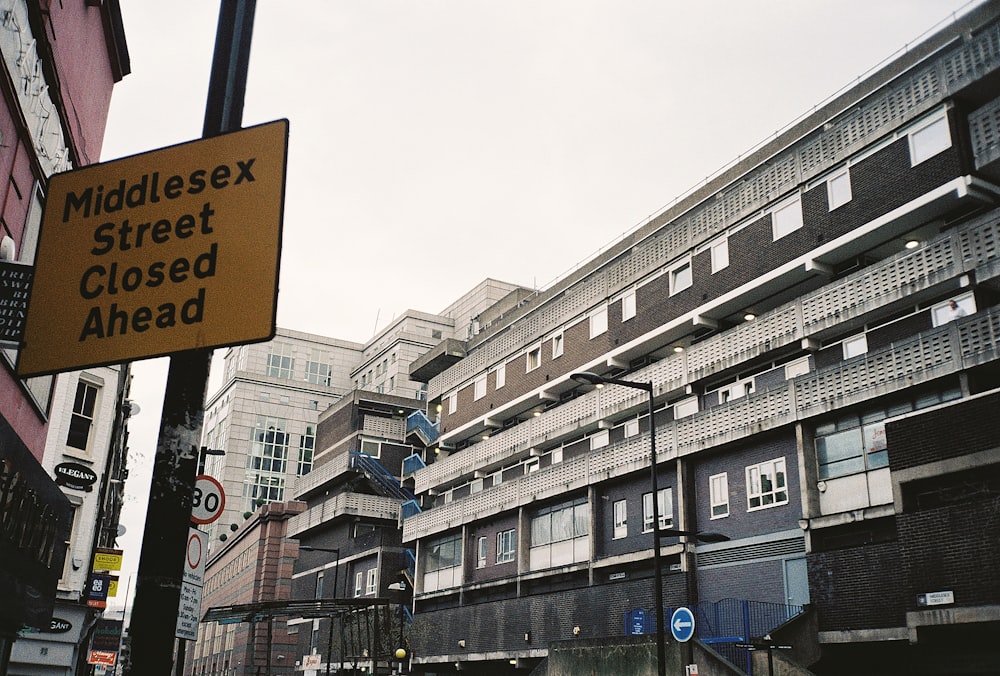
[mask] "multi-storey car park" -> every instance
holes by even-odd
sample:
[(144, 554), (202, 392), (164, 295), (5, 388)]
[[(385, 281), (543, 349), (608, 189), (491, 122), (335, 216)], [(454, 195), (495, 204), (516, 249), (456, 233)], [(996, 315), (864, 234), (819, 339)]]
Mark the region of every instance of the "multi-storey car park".
[[(624, 636), (637, 610), (653, 616), (653, 575), (661, 574), (666, 607), (697, 603), (698, 637), (749, 641), (779, 629), (796, 637), (787, 657), (819, 673), (986, 673), (1000, 663), (995, 637), (1000, 629), (1000, 407), (1000, 143), (1000, 2), (980, 6), (824, 105), (567, 277), (508, 312), (478, 324), (468, 341), (451, 341), (414, 362), (410, 378), (427, 380), (430, 411), (439, 411), (438, 442), (403, 465), (420, 511), (403, 509), (402, 544), (414, 551), (411, 669), (418, 672), (512, 673), (538, 664), (556, 641)], [(725, 535), (729, 540), (706, 544), (691, 536), (662, 536), (661, 570), (653, 570), (650, 425), (655, 435), (660, 527)], [(612, 385), (599, 389), (571, 377), (580, 372), (652, 385), (655, 415), (650, 421), (644, 391)], [(737, 665), (747, 656), (724, 642), (715, 644)]]

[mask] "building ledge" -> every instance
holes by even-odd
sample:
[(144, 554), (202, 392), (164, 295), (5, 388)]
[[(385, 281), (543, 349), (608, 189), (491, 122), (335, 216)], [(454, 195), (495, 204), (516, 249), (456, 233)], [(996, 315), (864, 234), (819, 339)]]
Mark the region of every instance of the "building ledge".
[(914, 644), (918, 642), (918, 628), (925, 627), (993, 622), (1000, 622), (1000, 605), (986, 605), (982, 606), (964, 606), (929, 609), (906, 613), (906, 618), (909, 641)]
[(464, 341), (450, 338), (444, 340), (412, 363), (410, 367), (409, 378), (414, 381), (427, 383), (432, 378), (443, 372), (467, 356), (466, 345)]

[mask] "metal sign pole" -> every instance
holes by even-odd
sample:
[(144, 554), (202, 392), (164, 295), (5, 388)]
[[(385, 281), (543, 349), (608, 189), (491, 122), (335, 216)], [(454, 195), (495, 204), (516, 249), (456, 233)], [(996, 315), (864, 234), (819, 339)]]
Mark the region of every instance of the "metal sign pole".
[[(178, 610), (191, 509), (191, 504), (199, 453), (204, 404), (212, 353), (209, 348), (175, 353), (170, 360), (152, 479), (130, 628), (132, 643), (132, 665), (128, 673), (137, 676), (168, 676), (172, 672), (175, 623), (163, 620), (163, 613)], [(206, 138), (238, 129), (241, 125), (255, 5), (255, 0), (222, 0), (220, 10), (203, 133)]]

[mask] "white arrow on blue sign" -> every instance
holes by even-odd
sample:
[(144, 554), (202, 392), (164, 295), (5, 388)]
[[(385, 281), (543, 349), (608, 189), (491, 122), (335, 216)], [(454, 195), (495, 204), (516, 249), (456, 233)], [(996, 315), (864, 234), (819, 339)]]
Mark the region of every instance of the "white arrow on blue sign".
[(695, 626), (695, 619), (691, 610), (686, 607), (679, 607), (672, 613), (670, 621), (670, 627), (671, 633), (674, 639), (679, 642), (687, 642), (693, 637)]

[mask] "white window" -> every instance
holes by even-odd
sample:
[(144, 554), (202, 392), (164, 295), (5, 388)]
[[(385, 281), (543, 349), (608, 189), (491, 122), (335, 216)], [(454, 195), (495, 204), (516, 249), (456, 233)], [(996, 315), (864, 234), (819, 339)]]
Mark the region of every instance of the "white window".
[(753, 510), (787, 504), (788, 500), (784, 459), (776, 459), (745, 468), (748, 503), (748, 510)]
[(866, 334), (862, 334), (844, 340), (843, 345), (843, 350), (844, 360), (867, 353), (868, 349)]
[(272, 344), (267, 359), (266, 376), (281, 378), (292, 378), (294, 367), (294, 347), (290, 344), (277, 342)]
[(497, 534), (497, 545), (496, 564), (514, 561), (516, 554), (516, 541), (514, 528), (508, 530), (502, 531)]
[(609, 445), (609, 430), (603, 430), (590, 437), (590, 444), (591, 450), (599, 449)]
[(809, 358), (804, 356), (803, 358), (790, 362), (785, 365), (785, 379), (790, 380), (804, 374), (809, 373), (810, 369)]
[(669, 274), (669, 294), (673, 295), (690, 287), (693, 282), (692, 267), (690, 257), (683, 262), (670, 269)]
[(485, 374), (476, 379), (474, 383), (474, 400), (478, 400), (482, 398), (486, 395), (487, 378)]
[(363, 572), (360, 571), (356, 573), (355, 580), (355, 597), (359, 597), (362, 595), (364, 576)]
[(526, 358), (526, 372), (532, 371), (540, 367), (541, 363), (541, 347), (540, 345), (528, 350)]
[(377, 569), (374, 568), (367, 571), (366, 592), (365, 590), (366, 595), (372, 595), (376, 594), (377, 587), (376, 582), (376, 577)]
[(622, 297), (622, 322), (626, 321), (636, 316), (636, 290), (631, 290)]
[(487, 539), (484, 535), (478, 538), (477, 561), (477, 567), (482, 568), (486, 566), (487, 550)]
[(613, 503), (613, 516), (614, 522), (613, 539), (618, 539), (627, 537), (627, 500), (618, 500)]
[(977, 310), (974, 296), (970, 293), (955, 297), (932, 307), (932, 321), (934, 326), (940, 326), (959, 318), (974, 314)]
[(564, 335), (561, 333), (552, 336), (552, 357), (555, 358), (560, 357), (564, 351)]
[(697, 395), (680, 401), (674, 404), (674, 418), (677, 419), (683, 418), (694, 414), (699, 411), (699, 404)]
[(92, 384), (80, 380), (78, 382), (66, 441), (66, 445), (84, 451), (88, 450), (91, 429), (93, 425), (98, 387)]
[(502, 388), (505, 384), (505, 379), (506, 371), (505, 364), (500, 364), (497, 368), (495, 372), (495, 388), (498, 389)]
[(719, 403), (724, 403), (738, 399), (747, 396), (755, 391), (755, 383), (753, 378), (745, 380), (742, 380), (723, 388), (719, 390)]
[(729, 515), (729, 503), (728, 482), (727, 473), (720, 473), (709, 477), (710, 489), (711, 515), (712, 519), (725, 517)]
[[(665, 488), (658, 491), (658, 501), (657, 508), (660, 522), (659, 529), (672, 527), (672, 488)], [(643, 496), (643, 532), (651, 532), (653, 525), (653, 514), (652, 493), (645, 493)]]
[(572, 501), (539, 509), (530, 519), (530, 544), (528, 560), (529, 570), (537, 570), (580, 562), (590, 561), (590, 539), (589, 535), (590, 519), (589, 505), (585, 497)]
[(849, 202), (852, 198), (852, 194), (849, 170), (846, 168), (841, 171), (831, 176), (827, 181), (828, 208), (831, 211)]
[(772, 212), (772, 229), (773, 239), (777, 240), (804, 226), (800, 199), (797, 195), (795, 198), (775, 208)]
[(524, 463), (524, 470), (525, 474), (529, 474), (539, 470), (539, 460), (536, 458), (532, 458), (534, 459), (529, 460)]
[(625, 439), (639, 434), (639, 423), (638, 419), (626, 421), (624, 428), (624, 433)]
[(557, 464), (563, 462), (563, 447), (558, 447), (560, 448), (553, 449), (550, 454), (551, 464)]
[(724, 238), (711, 245), (711, 261), (713, 274), (729, 266), (729, 254), (728, 239)]
[(484, 487), (484, 482), (483, 478), (477, 478), (470, 482), (469, 486), (470, 488), (470, 494), (475, 494), (482, 491)]
[(590, 338), (593, 338), (606, 332), (608, 327), (607, 311), (607, 307), (604, 307), (590, 316), (589, 320)]
[(948, 124), (947, 117), (943, 116), (910, 133), (909, 138), (909, 146), (911, 162), (911, 166), (915, 166), (952, 146)]
[(457, 410), (457, 392), (453, 392), (448, 395), (448, 414), (454, 414)]

